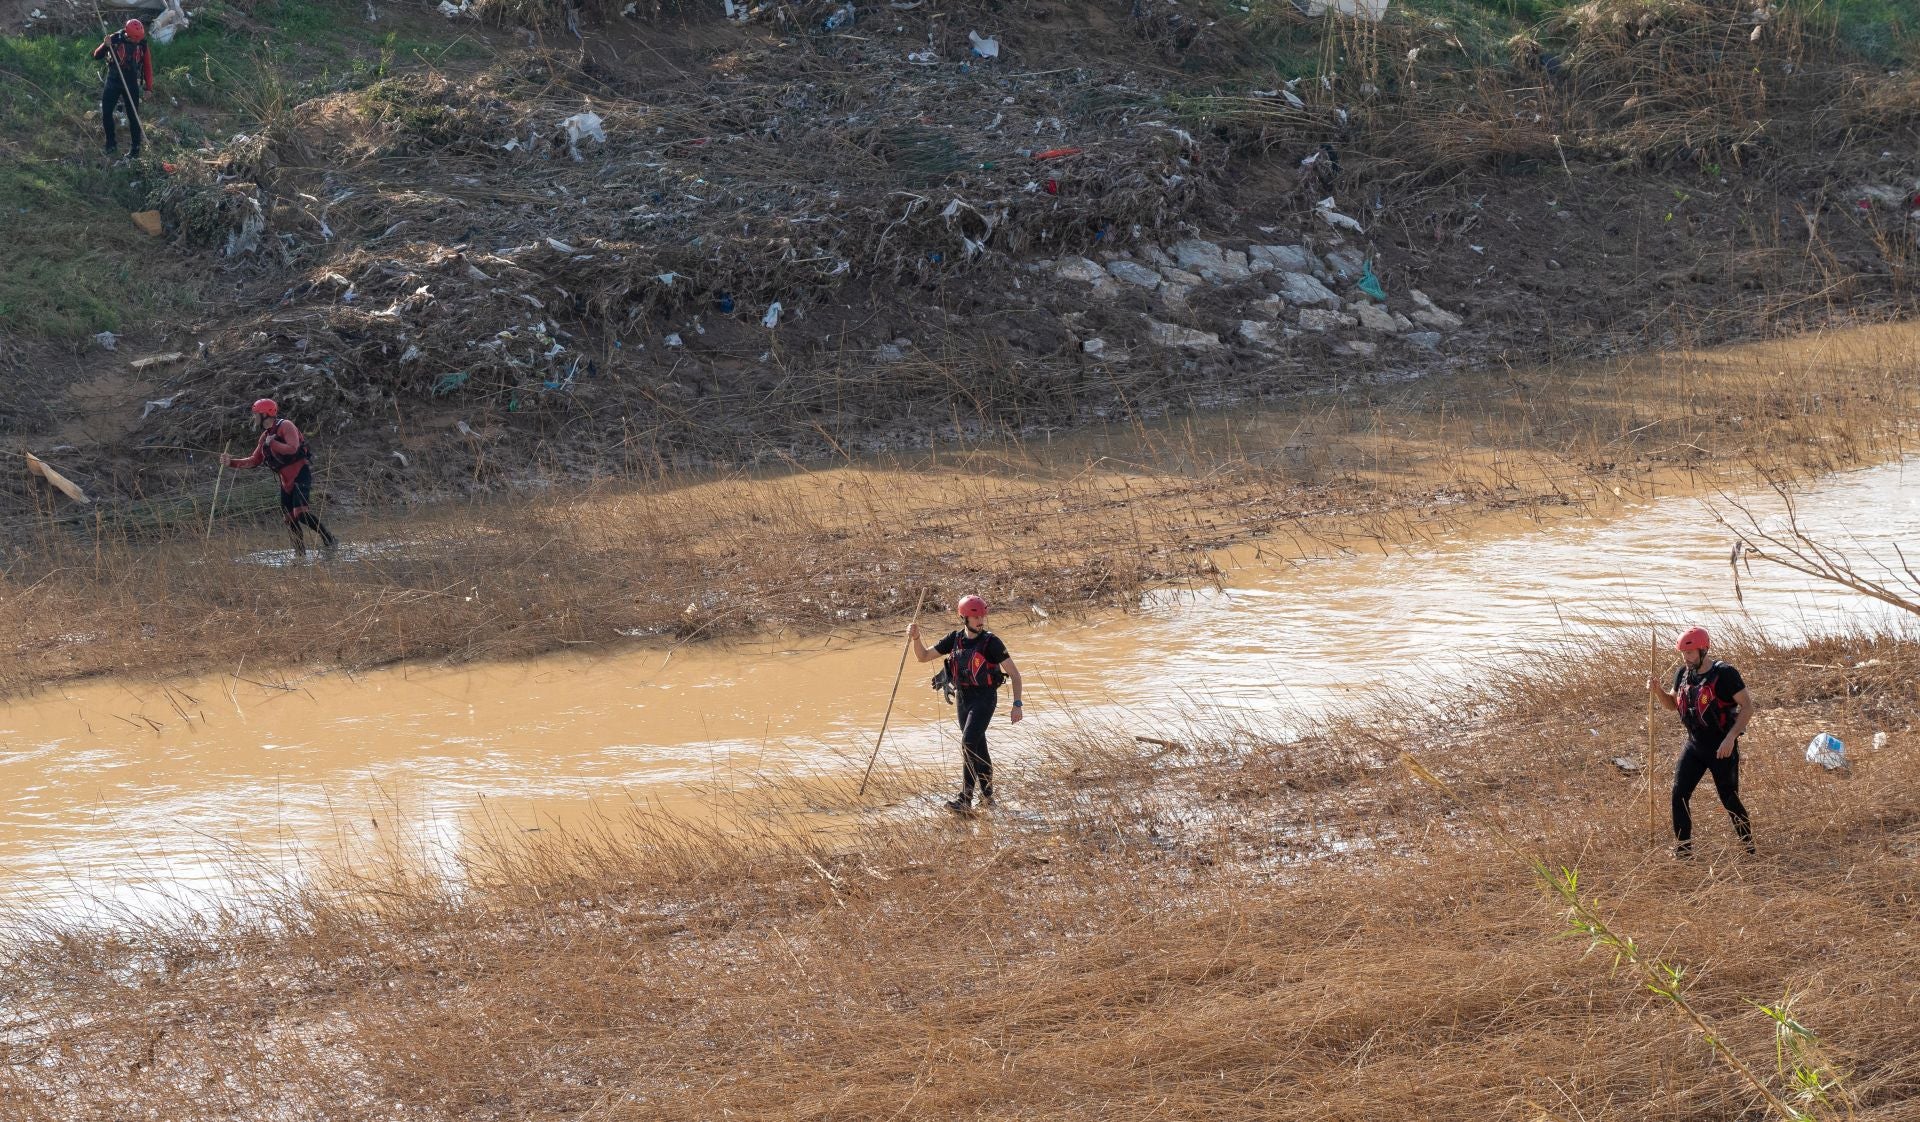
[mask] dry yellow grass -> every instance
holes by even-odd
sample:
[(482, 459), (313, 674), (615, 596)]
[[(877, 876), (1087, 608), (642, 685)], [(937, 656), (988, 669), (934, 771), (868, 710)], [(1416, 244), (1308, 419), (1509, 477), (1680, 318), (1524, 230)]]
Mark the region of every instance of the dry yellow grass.
[[(1482, 819), (1497, 823), (1550, 864), (1572, 866), (1607, 921), (1686, 973), (1691, 1002), (1738, 1055), (1774, 1081), (1771, 1024), (1750, 1005), (1795, 993), (1795, 1009), (1844, 1067), (1862, 1119), (1920, 1118), (1920, 1021), (1912, 1015), (1920, 875), (1910, 736), (1920, 646), (1888, 640), (1826, 641), (1789, 649), (1738, 639), (1728, 650), (1764, 703), (1743, 778), (1763, 855), (1739, 855), (1706, 790), (1697, 795), (1700, 860), (1679, 865), (1648, 843), (1644, 788), (1606, 761), (1643, 743), (1642, 649), (1573, 649), (1486, 681), (1487, 697), (1424, 721), (1385, 711), (1288, 745), (1243, 728), (1146, 757), (1097, 731), (1062, 744), (1040, 780), (1022, 783), (1018, 810), (974, 822), (878, 822), (811, 841), (679, 831), (639, 821), (644, 843), (580, 836), (475, 852), (462, 889), (402, 875), (269, 898), (265, 917), (104, 935), (70, 932), (13, 942), (0, 984), (9, 1057), (0, 1098), (7, 1118), (779, 1119), (836, 1118), (1758, 1119), (1759, 1100), (1665, 1002), (1560, 934), (1560, 906), (1468, 816), (1389, 762), (1399, 747), (1421, 747)], [(1818, 727), (1863, 746), (1881, 728), (1895, 740), (1841, 781), (1798, 762), (1798, 746)], [(1677, 746), (1677, 728), (1661, 724), (1664, 755)]]

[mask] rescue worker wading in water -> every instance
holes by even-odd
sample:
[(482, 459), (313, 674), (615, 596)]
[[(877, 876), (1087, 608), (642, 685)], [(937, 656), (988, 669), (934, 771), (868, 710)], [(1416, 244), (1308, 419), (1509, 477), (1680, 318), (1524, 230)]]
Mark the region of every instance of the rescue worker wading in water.
[(338, 545), (336, 539), (310, 510), (312, 478), (310, 467), (312, 456), (306, 440), (292, 422), (279, 417), (276, 401), (264, 398), (253, 403), (252, 412), (261, 428), (258, 444), (251, 455), (243, 459), (223, 455), (222, 464), (238, 469), (265, 466), (273, 470), (279, 478), (281, 503), (296, 555), (305, 556), (306, 548), (303, 528), (312, 528), (319, 536), (323, 550), (330, 552)]
[(941, 638), (931, 650), (923, 644), (917, 623), (909, 627), (908, 639), (916, 660), (922, 663), (945, 657), (945, 677), (955, 692), (957, 718), (962, 734), (963, 762), (961, 792), (945, 805), (951, 810), (963, 814), (971, 811), (977, 786), (983, 808), (995, 806), (992, 765), (985, 733), (997, 706), (998, 688), (1002, 681), (1010, 682), (1013, 692), (1011, 721), (1017, 724), (1023, 719), (1022, 678), (1001, 639), (985, 630), (986, 602), (979, 595), (966, 595), (956, 605), (964, 627)]
[(1755, 705), (1739, 672), (1733, 666), (1708, 657), (1709, 635), (1704, 628), (1694, 627), (1685, 632), (1674, 645), (1685, 661), (1673, 677), (1671, 691), (1652, 677), (1646, 683), (1658, 702), (1679, 713), (1689, 737), (1677, 764), (1671, 796), (1673, 825), (1677, 841), (1675, 856), (1682, 860), (1692, 857), (1692, 820), (1688, 803), (1702, 777), (1710, 772), (1717, 793), (1749, 855), (1755, 852), (1749, 815), (1738, 794), (1739, 768), (1738, 741), (1755, 713)]

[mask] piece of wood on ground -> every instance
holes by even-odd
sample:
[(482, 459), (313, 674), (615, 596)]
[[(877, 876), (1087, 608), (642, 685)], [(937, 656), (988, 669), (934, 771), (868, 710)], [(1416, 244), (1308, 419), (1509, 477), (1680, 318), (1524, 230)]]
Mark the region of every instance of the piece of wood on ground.
[(164, 354), (148, 356), (130, 361), (130, 367), (134, 370), (144, 370), (155, 366), (166, 365), (182, 361), (186, 358), (183, 352), (170, 352)]
[(164, 229), (160, 212), (156, 210), (146, 210), (148, 211), (132, 212), (131, 217), (135, 225), (144, 233), (151, 237), (157, 238), (163, 236)]
[(92, 502), (88, 495), (77, 485), (30, 452), (25, 454), (30, 473), (39, 475), (54, 487), (76, 502), (86, 504)]

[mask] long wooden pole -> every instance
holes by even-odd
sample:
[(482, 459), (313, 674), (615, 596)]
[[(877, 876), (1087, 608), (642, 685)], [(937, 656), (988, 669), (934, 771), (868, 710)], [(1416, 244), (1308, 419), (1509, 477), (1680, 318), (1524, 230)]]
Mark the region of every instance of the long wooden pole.
[[(911, 649), (911, 639), (903, 640), (903, 646), (895, 681), (876, 741), (856, 796), (863, 796), (889, 724), (891, 713), (904, 672), (908, 654)], [(910, 636), (924, 605), (927, 590), (923, 588), (915, 607), (909, 629)]]
[[(1655, 767), (1655, 706), (1652, 690), (1649, 688), (1647, 700), (1647, 716), (1648, 742), (1646, 768), (1649, 790), (1649, 816), (1650, 844), (1657, 847), (1660, 839), (1658, 814), (1657, 783)], [(1657, 686), (1659, 647), (1658, 626), (1651, 628), (1650, 643), (1649, 676)]]
[(223, 449), (222, 457), (211, 502), (206, 533), (206, 539), (210, 542), (217, 508), (221, 485), (227, 465), (227, 460), (230, 456), (230, 449), (231, 441), (229, 440)]

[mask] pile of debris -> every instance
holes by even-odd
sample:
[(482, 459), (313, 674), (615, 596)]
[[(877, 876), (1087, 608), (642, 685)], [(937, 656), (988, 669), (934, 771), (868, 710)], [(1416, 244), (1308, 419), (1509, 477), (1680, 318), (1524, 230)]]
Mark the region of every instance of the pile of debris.
[(1037, 255), (1090, 251), (1148, 240), (1204, 205), (1226, 153), (1186, 131), (1156, 97), (1119, 78), (1074, 70), (1009, 82), (983, 70), (1000, 44), (976, 35), (958, 63), (933, 66), (852, 50), (835, 78), (799, 54), (755, 56), (752, 66), (792, 70), (784, 80), (708, 83), (639, 101), (591, 88), (587, 76), (533, 56), (463, 84), (424, 74), (301, 105), (284, 134), (236, 138), (172, 178), (152, 199), (180, 241), (291, 274), (279, 301), (212, 345), (219, 365), (254, 378), (262, 367), (279, 370), (281, 394), (363, 418), (398, 398), (455, 398), (515, 413), (551, 404), (650, 343), (661, 349), (722, 319), (774, 331), (855, 284), (899, 292), (969, 272), (1006, 270)]

